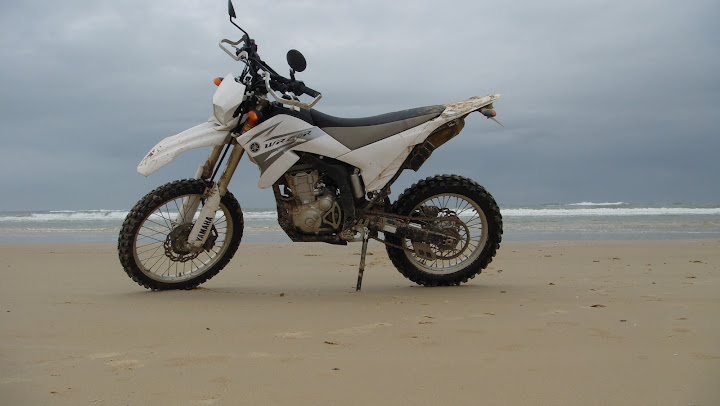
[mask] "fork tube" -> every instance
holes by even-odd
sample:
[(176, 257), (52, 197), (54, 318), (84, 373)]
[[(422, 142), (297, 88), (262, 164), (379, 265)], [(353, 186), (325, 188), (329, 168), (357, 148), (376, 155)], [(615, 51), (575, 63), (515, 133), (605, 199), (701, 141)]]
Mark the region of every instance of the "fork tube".
[(227, 188), (234, 173), (238, 165), (240, 160), (244, 153), (244, 148), (235, 142), (233, 143), (235, 144), (229, 158), (226, 166), (217, 184), (220, 192), (220, 196), (224, 196), (227, 192)]
[(190, 223), (193, 221), (195, 213), (199, 207), (201, 199), (197, 196), (191, 196), (183, 198), (183, 204), (177, 216), (176, 221), (176, 225), (181, 225)]
[(194, 225), (188, 237), (188, 242), (195, 249), (200, 249), (202, 248), (210, 233), (208, 232), (211, 228), (217, 211), (220, 205), (221, 197), (225, 195), (227, 191), (227, 187), (238, 164), (245, 150), (234, 141), (234, 146), (222, 175), (217, 183), (213, 184), (212, 188), (204, 201), (204, 205), (199, 215), (198, 220)]
[[(219, 158), (224, 146), (227, 145), (232, 137), (229, 133), (225, 140), (222, 144), (213, 147), (204, 164), (199, 167), (194, 177), (196, 179), (209, 179), (212, 175), (213, 169), (218, 162)], [(180, 225), (190, 223), (194, 219), (194, 215), (200, 204), (200, 198), (193, 196), (193, 197), (184, 197), (182, 207), (175, 220), (176, 224)]]
[(200, 166), (195, 176), (196, 179), (209, 179), (212, 175), (213, 170), (218, 161), (223, 148), (229, 143), (232, 137), (229, 133), (225, 140), (222, 144), (214, 146), (211, 151), (204, 165)]
[(217, 186), (215, 183), (211, 188), (207, 197), (204, 202), (204, 206), (199, 214), (198, 220), (194, 225), (188, 237), (188, 243), (196, 249), (202, 248), (209, 235), (215, 216), (220, 204), (221, 197)]

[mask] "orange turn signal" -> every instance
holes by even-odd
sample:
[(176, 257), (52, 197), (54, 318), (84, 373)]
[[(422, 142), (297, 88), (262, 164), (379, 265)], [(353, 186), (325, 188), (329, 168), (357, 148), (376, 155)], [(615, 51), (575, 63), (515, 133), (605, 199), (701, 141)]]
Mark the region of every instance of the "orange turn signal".
[(243, 133), (250, 130), (251, 129), (257, 124), (259, 117), (256, 111), (252, 110), (247, 113), (248, 117), (243, 127), (242, 131)]
[(218, 77), (213, 80), (213, 81), (216, 86), (219, 86), (221, 83), (223, 79), (223, 78)]

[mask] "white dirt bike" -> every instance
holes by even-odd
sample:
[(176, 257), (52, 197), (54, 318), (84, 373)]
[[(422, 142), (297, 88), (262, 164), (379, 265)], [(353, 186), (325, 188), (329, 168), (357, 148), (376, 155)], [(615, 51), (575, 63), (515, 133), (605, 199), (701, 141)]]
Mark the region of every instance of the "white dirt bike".
[[(143, 159), (136, 170), (147, 177), (186, 150), (212, 146), (210, 154), (193, 179), (179, 180), (161, 186), (144, 196), (129, 213), (120, 232), (118, 247), (120, 260), (127, 274), (139, 284), (153, 290), (192, 289), (216, 275), (233, 258), (243, 235), (243, 214), (239, 204), (227, 187), (244, 152), (260, 169), (259, 187), (274, 189), (279, 225), (293, 242), (321, 242), (344, 245), (350, 242), (363, 242), (356, 290), (361, 288), (368, 239), (384, 242), (391, 262), (407, 278), (424, 286), (457, 285), (475, 276), (490, 263), (501, 243), (502, 218), (495, 200), (484, 188), (472, 180), (456, 175), (438, 175), (419, 181), (390, 203), (390, 187), (405, 169), (418, 170), (434, 150), (461, 132), (465, 117), (474, 111), (494, 120), (493, 102), (500, 98), (499, 93), (458, 102), (399, 111), (366, 118), (337, 118), (312, 109), (322, 95), (295, 78), (295, 73), (305, 71), (306, 62), (300, 51), (288, 51), (289, 79), (281, 76), (260, 59), (254, 40), (235, 21), (235, 11), (229, 1), (230, 22), (244, 34), (239, 41), (221, 40), (219, 45), (230, 57), (246, 65), (240, 77), (232, 74), (215, 80), (218, 88), (213, 97), (213, 116), (206, 122), (160, 141)], [(309, 102), (299, 101), (302, 94), (314, 99)]]

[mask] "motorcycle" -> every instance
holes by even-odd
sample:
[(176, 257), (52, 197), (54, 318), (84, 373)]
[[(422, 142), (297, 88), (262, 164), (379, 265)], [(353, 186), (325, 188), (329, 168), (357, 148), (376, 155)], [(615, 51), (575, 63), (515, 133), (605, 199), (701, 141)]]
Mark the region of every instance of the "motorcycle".
[[(211, 146), (210, 154), (192, 179), (172, 181), (148, 193), (129, 211), (120, 231), (118, 247), (120, 261), (129, 278), (151, 290), (192, 289), (213, 277), (230, 262), (242, 239), (244, 221), (240, 204), (227, 187), (244, 153), (260, 169), (259, 188), (273, 188), (280, 227), (293, 242), (321, 242), (341, 245), (362, 241), (361, 255), (356, 289), (360, 291), (369, 239), (382, 242), (394, 266), (409, 280), (424, 286), (458, 285), (476, 276), (490, 263), (501, 243), (503, 218), (493, 197), (480, 184), (459, 175), (434, 175), (414, 184), (390, 203), (391, 186), (407, 168), (417, 172), (434, 150), (459, 134), (469, 113), (477, 112), (495, 121), (494, 103), (501, 97), (498, 93), (447, 104), (416, 108), (363, 118), (339, 118), (312, 109), (323, 96), (295, 76), (307, 68), (305, 57), (297, 50), (288, 51), (289, 78), (279, 74), (259, 57), (255, 40), (237, 24), (232, 1), (228, 2), (229, 21), (243, 33), (240, 41), (220, 40), (220, 49), (245, 66), (240, 76), (229, 75), (214, 80), (218, 87), (213, 97), (213, 114), (208, 121), (162, 140), (142, 159), (136, 171), (147, 177), (185, 151)], [(311, 101), (301, 101), (300, 96), (308, 96)]]

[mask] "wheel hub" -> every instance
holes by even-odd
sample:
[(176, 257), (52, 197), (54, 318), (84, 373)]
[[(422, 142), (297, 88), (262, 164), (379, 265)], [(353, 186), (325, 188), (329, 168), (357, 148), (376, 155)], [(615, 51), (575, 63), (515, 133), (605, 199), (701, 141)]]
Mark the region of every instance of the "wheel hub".
[[(453, 259), (461, 256), (468, 246), (469, 238), (470, 233), (465, 222), (459, 221), (440, 222), (434, 226), (438, 229), (436, 231), (452, 237), (456, 243), (452, 244), (441, 244), (436, 246), (435, 254), (439, 258), (443, 260)], [(465, 234), (465, 238), (462, 237), (461, 228), (464, 228)]]
[(180, 254), (187, 254), (191, 252), (191, 248), (188, 242), (188, 237), (193, 226), (193, 224), (185, 224), (177, 227), (172, 230), (168, 235), (166, 240), (174, 252)]
[[(436, 231), (452, 238), (445, 239), (448, 243), (438, 245), (438, 249), (445, 251), (448, 250), (453, 250), (460, 243), (462, 239), (459, 231), (459, 227), (457, 223), (441, 223), (435, 231)], [(450, 243), (451, 240), (455, 243)]]
[(196, 258), (202, 250), (197, 250), (189, 244), (188, 239), (190, 233), (193, 227), (193, 224), (184, 224), (173, 229), (167, 236), (164, 245), (165, 255), (173, 261), (180, 262), (186, 262)]

